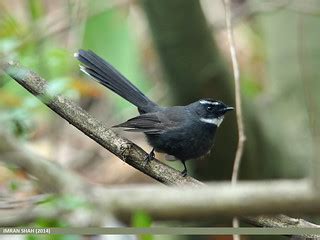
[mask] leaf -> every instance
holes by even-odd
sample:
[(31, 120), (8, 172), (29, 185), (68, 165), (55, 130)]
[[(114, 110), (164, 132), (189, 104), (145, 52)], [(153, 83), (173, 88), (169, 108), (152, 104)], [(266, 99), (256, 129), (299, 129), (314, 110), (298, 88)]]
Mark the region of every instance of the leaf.
[[(152, 223), (152, 220), (149, 214), (143, 211), (138, 210), (133, 214), (132, 221), (132, 226), (135, 227), (150, 227)], [(153, 236), (149, 234), (141, 234), (143, 235), (139, 235), (139, 239), (142, 240), (152, 240), (153, 238)]]
[(40, 18), (43, 14), (43, 6), (42, 1), (34, 0), (28, 0), (28, 6), (31, 18), (34, 20), (36, 20)]

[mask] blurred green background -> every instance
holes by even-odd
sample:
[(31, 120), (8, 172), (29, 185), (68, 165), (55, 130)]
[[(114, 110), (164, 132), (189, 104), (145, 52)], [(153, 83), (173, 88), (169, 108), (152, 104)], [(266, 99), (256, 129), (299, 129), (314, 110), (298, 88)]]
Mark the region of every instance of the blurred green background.
[[(15, 60), (38, 73), (49, 82), (53, 91), (72, 99), (107, 125), (111, 126), (136, 115), (136, 108), (85, 76), (79, 70), (79, 64), (72, 55), (79, 49), (90, 49), (106, 59), (152, 99), (162, 105), (186, 104), (204, 97), (219, 99), (234, 107), (234, 88), (222, 1), (146, 0), (62, 0), (56, 1), (42, 0), (0, 0), (0, 58), (4, 61)], [(317, 120), (320, 116), (319, 74), (320, 54), (320, 32), (319, 25), (320, 1), (282, 1), (232, 0), (232, 7), (234, 32), (241, 73), (241, 85), (247, 141), (240, 171), (241, 179), (303, 178), (308, 176), (313, 153), (312, 133), (317, 126)], [(53, 162), (77, 173), (90, 182), (104, 185), (113, 184), (154, 183), (155, 181), (123, 163), (68, 124), (15, 82), (0, 72), (0, 139), (9, 135), (23, 143), (30, 150)], [(216, 137), (216, 144), (209, 157), (187, 163), (191, 169), (191, 175), (203, 181), (230, 180), (237, 141), (236, 119), (234, 114), (230, 114), (220, 128)], [(21, 199), (42, 193), (34, 179), (22, 168), (0, 161), (0, 195), (9, 198)], [(79, 211), (85, 217), (91, 206), (74, 197), (67, 198), (54, 198), (45, 202), (50, 209), (63, 205), (65, 209)], [(70, 221), (70, 216), (62, 216), (51, 219), (36, 219), (21, 224), (31, 226), (79, 226), (82, 222)], [(172, 222), (153, 222), (148, 214), (137, 211), (136, 215), (124, 223), (118, 222), (114, 224), (134, 226), (172, 225)], [(147, 150), (151, 149), (142, 135), (119, 132)], [(198, 226), (230, 226), (229, 222), (213, 219), (209, 222), (192, 224)], [(107, 226), (103, 221), (91, 222), (87, 220), (84, 225)], [(57, 236), (53, 239), (84, 239), (76, 236)], [(208, 236), (201, 239), (231, 239), (231, 236), (221, 237)], [(182, 169), (181, 163), (169, 163), (178, 169)], [(25, 239), (46, 239), (38, 236), (29, 236)], [(153, 239), (153, 236), (140, 236), (141, 239)], [(0, 160), (7, 153), (5, 149), (0, 154)], [(241, 239), (258, 239), (245, 236)], [(166, 156), (156, 155), (162, 160)], [(179, 226), (186, 223), (174, 222)]]

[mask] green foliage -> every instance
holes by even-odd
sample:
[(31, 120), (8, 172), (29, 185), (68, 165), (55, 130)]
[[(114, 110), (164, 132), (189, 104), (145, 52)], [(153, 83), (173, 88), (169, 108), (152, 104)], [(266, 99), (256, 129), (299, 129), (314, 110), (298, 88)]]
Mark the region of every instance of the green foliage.
[(24, 238), (27, 240), (80, 240), (82, 239), (81, 236), (71, 235), (28, 235)]
[[(137, 56), (139, 55), (137, 47), (134, 43), (129, 23), (125, 19), (127, 13), (115, 9), (113, 10), (107, 11), (90, 18), (87, 22), (85, 26), (84, 40), (83, 44), (85, 49), (90, 49), (97, 52), (101, 56), (109, 61), (125, 76), (143, 91), (149, 88), (150, 86), (145, 85), (144, 76), (141, 70)], [(108, 92), (113, 99), (118, 99), (114, 101), (117, 107), (124, 108), (130, 106), (126, 101), (120, 100), (120, 97)], [(92, 1), (92, 5), (99, 4), (99, 1)]]
[(37, 219), (35, 223), (35, 227), (49, 228), (49, 227), (53, 228), (51, 227), (68, 227), (68, 223), (67, 223), (64, 221), (60, 219), (46, 219), (41, 218)]
[(52, 197), (46, 201), (42, 204), (49, 206), (48, 207), (59, 209), (70, 210), (74, 210), (80, 208), (85, 208), (89, 209), (90, 207), (90, 205), (85, 201), (81, 198), (77, 196), (73, 195), (66, 195), (62, 196)]
[[(150, 227), (152, 223), (152, 220), (149, 214), (143, 211), (137, 211), (133, 214), (132, 219), (132, 226), (135, 227)], [(153, 238), (153, 236), (148, 234), (143, 234), (145, 235), (139, 235), (139, 239), (142, 240), (152, 240)]]
[(9, 184), (10, 186), (10, 190), (15, 191), (19, 189), (19, 183), (17, 181), (13, 180), (12, 181), (11, 180)]
[(4, 50), (8, 49), (7, 47), (11, 45), (15, 45), (16, 44), (12, 44), (17, 42), (17, 40), (23, 31), (23, 26), (17, 19), (4, 9), (3, 9), (1, 10), (0, 11), (0, 52), (4, 51)]
[(256, 81), (255, 82), (254, 76), (253, 76), (248, 73), (249, 74), (242, 73), (241, 82), (242, 82), (241, 89), (244, 94), (248, 97), (253, 98), (257, 96), (262, 92), (262, 87), (260, 83)]
[[(127, 20), (128, 9), (112, 8), (98, 14), (88, 14), (88, 19), (83, 22), (70, 22), (70, 27), (68, 23), (69, 19), (59, 19), (68, 26), (55, 34), (41, 26), (47, 22), (47, 10), (51, 9), (46, 7), (42, 1), (34, 0), (27, 0), (20, 10), (24, 12), (20, 15), (20, 11), (12, 12), (9, 6), (0, 2), (0, 58), (5, 61), (17, 61), (36, 72), (48, 82), (51, 95), (61, 94), (76, 99), (81, 96), (100, 97), (94, 90), (89, 90), (87, 83), (93, 83), (80, 73), (77, 60), (73, 56), (73, 52), (78, 48), (92, 49), (108, 60), (128, 78), (144, 91), (150, 87), (143, 81), (145, 78), (139, 64), (138, 49), (134, 41), (130, 24)], [(0, 123), (3, 129), (16, 136), (24, 138), (35, 136), (35, 140), (46, 140), (52, 136), (43, 136), (47, 127), (52, 124), (51, 111), (34, 96), (10, 78), (0, 74)], [(76, 210), (80, 208), (90, 210), (90, 206), (75, 196), (52, 197), (40, 205), (53, 209), (60, 209), (68, 211)], [(39, 219), (33, 224), (38, 227), (67, 227), (69, 222), (59, 219)], [(73, 30), (82, 24), (84, 25), (84, 35), (79, 34), (77, 41), (84, 44), (66, 47), (65, 40)], [(148, 226), (152, 223), (148, 215), (138, 214), (134, 224)], [(79, 239), (73, 236), (37, 236), (29, 235), (26, 239)], [(113, 103), (123, 109), (128, 106), (133, 107), (125, 101), (116, 99)], [(88, 12), (94, 9), (98, 9), (102, 1), (90, 1)], [(11, 181), (7, 188), (14, 191), (19, 190), (19, 182)], [(110, 94), (111, 100), (119, 98), (106, 90), (102, 93)], [(150, 236), (143, 236), (143, 239), (151, 239)], [(37, 129), (43, 131), (38, 134)], [(51, 30), (56, 27), (56, 22)], [(83, 85), (79, 87), (81, 80)], [(70, 19), (74, 16), (68, 15)], [(67, 7), (75, 7), (71, 5)]]
[(137, 211), (133, 214), (132, 219), (132, 223), (133, 227), (150, 227), (152, 223), (152, 220), (149, 214), (143, 211)]
[(72, 53), (71, 54), (69, 50), (56, 47), (52, 48), (53, 47), (48, 47), (44, 57), (47, 59), (47, 63), (50, 69), (50, 74), (57, 77), (68, 77), (70, 74), (70, 70), (77, 64), (74, 60)]
[[(80, 198), (72, 195), (67, 196), (62, 196), (64, 197), (56, 196), (52, 196), (48, 198), (41, 203), (42, 205), (52, 209), (63, 209), (67, 211), (70, 210), (75, 210), (81, 208), (87, 208), (90, 206)], [(38, 218), (34, 224), (34, 227), (50, 228), (57, 227), (70, 227), (69, 223), (64, 220), (60, 218), (54, 219), (50, 219)], [(35, 240), (80, 240), (81, 237), (73, 235), (27, 235), (26, 238), (28, 240), (30, 239)]]
[(42, 1), (34, 0), (28, 0), (28, 4), (29, 12), (31, 16), (32, 19), (35, 20), (39, 18), (43, 15), (43, 4), (42, 6), (43, 2)]
[[(62, 93), (68, 97), (77, 98), (83, 94), (87, 96), (91, 94), (94, 98), (100, 95), (95, 91), (84, 85), (92, 81), (85, 79), (84, 84), (80, 85), (77, 75), (86, 78), (78, 69), (78, 63), (73, 56), (73, 50), (62, 48), (59, 42), (49, 34), (48, 37), (43, 37), (43, 33), (36, 29), (42, 24), (41, 20), (47, 16), (42, 2), (35, 0), (27, 0), (25, 9), (28, 21), (22, 21), (19, 16), (14, 14), (5, 8), (0, 9), (0, 55), (4, 55), (5, 59), (18, 61), (23, 65), (35, 71), (49, 82), (49, 89), (52, 94)], [(144, 76), (139, 64), (138, 49), (133, 39), (130, 25), (126, 19), (128, 14), (127, 10), (112, 8), (98, 14), (92, 14), (84, 24), (83, 45), (78, 47), (94, 50), (107, 59), (127, 77), (131, 80), (140, 88), (144, 91), (150, 87), (144, 83)], [(45, 117), (47, 122), (50, 123), (50, 111), (37, 99), (16, 83), (7, 77), (0, 76), (0, 123), (9, 131), (17, 136), (24, 137), (33, 136), (30, 134), (36, 130), (35, 122), (38, 117)], [(119, 109), (123, 109), (127, 107), (132, 107), (130, 104), (108, 91), (101, 91), (102, 94), (110, 94), (112, 103)], [(90, 1), (88, 12), (94, 9), (99, 9), (101, 1)]]

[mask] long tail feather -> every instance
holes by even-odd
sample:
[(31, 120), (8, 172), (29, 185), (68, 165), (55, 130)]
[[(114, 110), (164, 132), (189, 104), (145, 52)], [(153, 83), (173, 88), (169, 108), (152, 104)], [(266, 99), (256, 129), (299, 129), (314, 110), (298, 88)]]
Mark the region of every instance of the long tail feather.
[(100, 83), (138, 107), (139, 111), (146, 113), (152, 111), (153, 107), (154, 108), (158, 106), (147, 97), (126, 78), (107, 62), (93, 52), (91, 51), (79, 50), (78, 53), (75, 53), (75, 57), (84, 65), (80, 67), (81, 71), (92, 77)]

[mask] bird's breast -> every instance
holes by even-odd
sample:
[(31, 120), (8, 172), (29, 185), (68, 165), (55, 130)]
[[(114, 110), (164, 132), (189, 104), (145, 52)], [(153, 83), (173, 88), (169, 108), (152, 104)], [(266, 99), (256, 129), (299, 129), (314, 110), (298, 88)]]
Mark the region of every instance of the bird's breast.
[(192, 159), (199, 158), (207, 154), (211, 149), (213, 145), (216, 127), (212, 126), (208, 126), (200, 124), (192, 124), (190, 125), (183, 125), (179, 127), (168, 130), (163, 133), (156, 135), (147, 135), (148, 141), (157, 151), (166, 153), (173, 156), (178, 159), (183, 160), (187, 160)]

